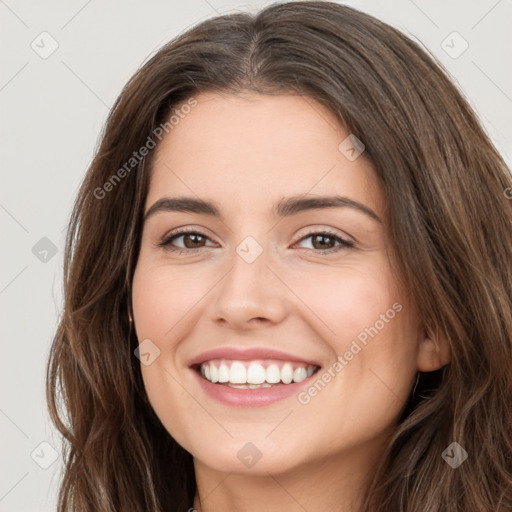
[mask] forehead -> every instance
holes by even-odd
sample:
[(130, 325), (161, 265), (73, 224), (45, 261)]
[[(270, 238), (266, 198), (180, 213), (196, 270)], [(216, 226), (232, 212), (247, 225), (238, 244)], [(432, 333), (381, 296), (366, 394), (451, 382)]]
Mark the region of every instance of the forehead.
[(384, 201), (373, 167), (363, 154), (353, 162), (342, 151), (350, 134), (331, 111), (311, 98), (292, 94), (276, 96), (247, 93), (234, 95), (205, 93), (194, 97), (198, 104), (182, 113), (155, 150), (147, 204), (151, 204), (164, 195), (196, 195), (202, 198), (214, 198), (227, 206), (244, 204), (244, 208), (270, 206), (282, 197), (299, 194), (320, 195), (339, 193), (367, 204), (379, 213), (383, 212)]

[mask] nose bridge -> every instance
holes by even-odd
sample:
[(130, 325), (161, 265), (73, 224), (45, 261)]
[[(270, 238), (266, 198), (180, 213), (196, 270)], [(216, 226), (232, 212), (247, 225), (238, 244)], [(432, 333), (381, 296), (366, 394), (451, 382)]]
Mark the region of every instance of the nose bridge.
[[(234, 325), (241, 327), (247, 322), (254, 318), (266, 319), (275, 322), (281, 321), (286, 309), (282, 285), (268, 266), (272, 267), (271, 257), (268, 248), (269, 244), (264, 241), (259, 241), (253, 236), (247, 236), (235, 247), (230, 260), (230, 270), (220, 284), (216, 298), (215, 315)], [(258, 238), (264, 237), (263, 233)]]

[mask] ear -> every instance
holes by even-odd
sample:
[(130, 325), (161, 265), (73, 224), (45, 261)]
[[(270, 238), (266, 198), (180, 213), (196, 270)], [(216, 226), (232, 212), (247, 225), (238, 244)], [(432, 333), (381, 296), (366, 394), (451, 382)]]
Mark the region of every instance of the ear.
[(433, 331), (429, 329), (424, 328), (421, 337), (420, 335), (417, 357), (417, 367), (420, 372), (430, 372), (439, 369), (447, 364), (451, 361), (451, 351), (448, 343), (446, 337), (437, 330)]

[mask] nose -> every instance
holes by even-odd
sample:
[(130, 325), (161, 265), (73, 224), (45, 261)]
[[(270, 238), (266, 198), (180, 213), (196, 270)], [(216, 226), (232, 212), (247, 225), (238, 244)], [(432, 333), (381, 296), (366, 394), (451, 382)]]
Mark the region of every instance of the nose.
[(219, 284), (212, 304), (214, 320), (218, 323), (228, 325), (232, 328), (240, 331), (256, 329), (276, 324), (283, 321), (289, 309), (290, 293), (277, 275), (268, 256), (268, 251), (264, 250), (254, 261), (246, 260), (234, 250), (231, 260), (231, 268)]

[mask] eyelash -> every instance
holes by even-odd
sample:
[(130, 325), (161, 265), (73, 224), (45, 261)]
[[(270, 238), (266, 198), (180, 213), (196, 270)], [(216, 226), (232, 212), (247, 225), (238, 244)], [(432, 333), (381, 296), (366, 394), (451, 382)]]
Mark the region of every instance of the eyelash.
[[(168, 251), (179, 254), (189, 253), (194, 253), (204, 248), (177, 248), (170, 246), (171, 242), (183, 235), (199, 235), (205, 239), (209, 239), (209, 237), (200, 231), (194, 230), (187, 230), (185, 229), (172, 233), (157, 245)], [(319, 231), (313, 231), (303, 236), (297, 243), (298, 243), (309, 237), (317, 235), (324, 235), (332, 238), (341, 244), (336, 248), (324, 250), (316, 249), (306, 249), (306, 251), (316, 253), (325, 254), (337, 252), (344, 248), (348, 249), (352, 248), (356, 245), (352, 242), (344, 239), (334, 233), (327, 230), (323, 230)]]

